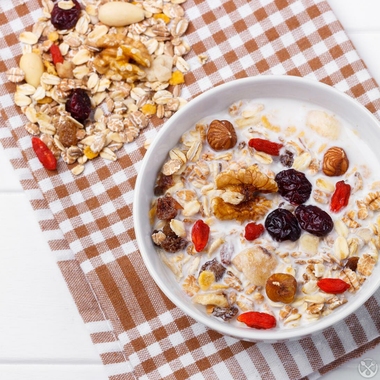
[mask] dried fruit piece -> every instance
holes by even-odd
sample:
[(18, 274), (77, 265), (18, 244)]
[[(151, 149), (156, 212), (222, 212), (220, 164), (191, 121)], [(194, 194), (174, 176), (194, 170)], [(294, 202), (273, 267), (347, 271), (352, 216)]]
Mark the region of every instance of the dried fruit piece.
[(200, 270), (201, 272), (204, 271), (210, 271), (214, 273), (215, 277), (215, 281), (219, 281), (223, 276), (226, 270), (226, 268), (220, 263), (218, 261), (215, 257), (213, 260), (208, 261), (203, 264)]
[(351, 287), (350, 286), (350, 285), (344, 281), (340, 279), (336, 278), (323, 278), (317, 282), (317, 286), (322, 290), (327, 293), (335, 294), (339, 294), (344, 292)]
[(265, 230), (263, 225), (261, 224), (257, 224), (253, 222), (249, 223), (245, 226), (245, 232), (244, 236), (246, 240), (252, 241), (256, 239), (260, 236), (262, 235), (262, 234)]
[(202, 251), (206, 246), (209, 238), (210, 228), (207, 224), (202, 221), (204, 220), (197, 220), (193, 226), (191, 233), (192, 241), (194, 245), (195, 250), (198, 252)]
[(279, 143), (271, 142), (271, 141), (259, 138), (253, 138), (249, 140), (248, 145), (258, 151), (266, 153), (273, 156), (279, 156), (281, 148), (283, 147), (283, 144)]
[(57, 161), (53, 153), (52, 152), (42, 140), (36, 137), (32, 137), (32, 145), (33, 149), (42, 165), (47, 169), (50, 170), (55, 170), (57, 166)]
[(73, 118), (83, 124), (84, 122), (89, 116), (91, 112), (91, 102), (90, 98), (85, 90), (77, 88), (72, 91), (67, 100), (65, 107), (66, 111), (70, 113)]
[(233, 255), (234, 251), (234, 246), (230, 243), (224, 243), (220, 251), (221, 262), (226, 265), (230, 265), (231, 263), (231, 259)]
[(274, 316), (266, 313), (260, 312), (251, 311), (241, 314), (237, 317), (237, 320), (244, 323), (249, 327), (257, 329), (270, 329), (275, 327), (276, 325), (276, 320)]
[(351, 269), (352, 271), (356, 271), (358, 263), (359, 257), (357, 256), (353, 256), (348, 258), (345, 264), (345, 267)]
[(212, 313), (212, 315), (216, 317), (221, 318), (225, 321), (232, 319), (238, 312), (238, 308), (233, 306), (231, 307), (224, 307), (226, 308), (218, 307), (214, 307)]
[(51, 13), (51, 22), (56, 29), (61, 30), (69, 29), (73, 28), (76, 24), (80, 16), (81, 11), (81, 7), (77, 0), (71, 0), (74, 4), (73, 8), (67, 9), (63, 9), (59, 7), (59, 2), (55, 3), (53, 9)]
[(324, 211), (318, 207), (313, 205), (299, 205), (295, 211), (295, 215), (302, 229), (316, 236), (322, 237), (326, 235), (333, 230), (334, 224), (332, 219), (329, 214)]
[(156, 196), (163, 195), (167, 189), (168, 189), (174, 185), (174, 181), (172, 175), (164, 175), (163, 173), (159, 173), (158, 179), (157, 180), (156, 185), (154, 189), (154, 193)]
[(157, 218), (161, 220), (170, 220), (174, 218), (177, 214), (178, 210), (182, 208), (181, 206), (175, 199), (168, 195), (165, 196), (157, 199)]
[[(164, 239), (161, 238), (160, 241), (155, 241), (155, 244), (157, 244), (161, 246), (166, 252), (171, 253), (175, 253), (186, 248), (188, 241), (177, 235), (171, 228), (169, 223), (167, 223), (164, 227), (162, 233), (164, 235)], [(160, 233), (160, 231), (154, 231), (152, 237), (158, 233)]]
[(215, 273), (209, 270), (203, 270), (199, 275), (198, 279), (198, 283), (202, 291), (203, 289), (204, 291), (209, 289), (211, 284), (215, 282)]
[(338, 212), (343, 208), (347, 206), (349, 201), (351, 191), (351, 187), (348, 183), (347, 185), (343, 180), (336, 183), (335, 191), (334, 192), (331, 199), (330, 208), (332, 212)]
[(291, 151), (287, 150), (282, 154), (280, 156), (280, 160), (281, 164), (285, 166), (286, 167), (292, 167), (294, 160), (294, 155)]
[(173, 234), (167, 235), (165, 239), (162, 241), (160, 246), (167, 252), (170, 253), (175, 253), (181, 250), (185, 249), (188, 243), (184, 238), (178, 237), (174, 232)]
[(83, 152), (86, 157), (91, 160), (92, 159), (93, 159), (99, 156), (99, 152), (94, 152), (91, 148), (90, 146), (87, 146), (85, 147)]
[(54, 65), (57, 65), (57, 63), (63, 63), (64, 61), (64, 59), (58, 46), (58, 45), (53, 44), (50, 48), (50, 52), (52, 56), (52, 58)]
[(203, 293), (201, 294), (196, 294), (192, 299), (193, 302), (198, 303), (204, 305), (213, 305), (224, 308), (229, 306), (228, 301), (225, 295), (224, 294), (216, 293)]
[(312, 186), (306, 177), (305, 174), (294, 169), (288, 169), (278, 173), (275, 177), (275, 180), (278, 186), (278, 191), (281, 196), (292, 204), (299, 205), (305, 202), (309, 199), (312, 190)]
[(235, 265), (238, 270), (242, 272), (247, 279), (254, 285), (259, 286), (265, 286), (266, 281), (276, 266), (277, 262), (276, 256), (264, 247), (255, 245), (255, 246), (248, 248), (244, 250), (238, 254), (232, 259), (232, 263)]
[(268, 279), (265, 287), (266, 293), (269, 299), (275, 302), (291, 303), (294, 299), (297, 289), (297, 282), (295, 278), (291, 274), (283, 273), (273, 273)]
[(217, 151), (227, 150), (232, 148), (236, 145), (237, 141), (237, 136), (234, 128), (232, 124), (227, 120), (213, 120), (210, 124), (207, 133), (207, 140), (211, 148)]
[(344, 149), (335, 146), (328, 149), (324, 155), (323, 160), (322, 169), (325, 175), (330, 176), (340, 176), (346, 173), (348, 169), (349, 165), (349, 161)]
[(298, 240), (301, 234), (301, 229), (298, 222), (296, 217), (288, 210), (279, 208), (271, 212), (267, 217), (265, 221), (265, 227), (268, 232), (273, 239), (277, 241), (281, 241), (288, 240), (294, 241)]
[(63, 116), (61, 116), (58, 123), (57, 124), (57, 132), (59, 140), (62, 144), (63, 146), (69, 148), (67, 147), (75, 146), (77, 143), (77, 128), (76, 124)]

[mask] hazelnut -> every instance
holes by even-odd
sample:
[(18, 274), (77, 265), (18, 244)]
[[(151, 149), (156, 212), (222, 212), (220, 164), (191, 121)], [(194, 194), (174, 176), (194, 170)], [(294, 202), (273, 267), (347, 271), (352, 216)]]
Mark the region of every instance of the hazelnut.
[(325, 175), (330, 176), (340, 176), (344, 174), (348, 169), (349, 165), (349, 161), (345, 152), (342, 148), (336, 146), (327, 150), (324, 155), (323, 160), (322, 169)]
[(237, 141), (237, 136), (235, 130), (233, 126), (230, 121), (224, 120), (213, 120), (210, 124), (207, 133), (207, 140), (211, 148), (217, 151), (227, 150), (232, 148), (236, 145)]

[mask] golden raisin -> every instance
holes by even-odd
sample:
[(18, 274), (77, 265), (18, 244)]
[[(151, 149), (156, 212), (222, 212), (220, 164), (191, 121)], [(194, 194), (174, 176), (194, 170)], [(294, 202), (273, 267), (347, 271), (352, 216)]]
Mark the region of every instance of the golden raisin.
[(99, 154), (98, 152), (93, 152), (90, 147), (91, 146), (86, 146), (84, 150), (84, 153), (87, 158), (90, 159), (96, 158)]
[(59, 122), (57, 124), (57, 132), (60, 143), (61, 142), (63, 146), (68, 148), (77, 144), (77, 126), (71, 121), (63, 117), (61, 117)]
[(172, 73), (172, 76), (170, 80), (169, 79), (169, 83), (170, 85), (174, 85), (183, 84), (185, 81), (184, 76), (182, 72), (177, 70)]
[(270, 276), (267, 280), (266, 285), (266, 293), (269, 299), (275, 302), (291, 303), (294, 299), (295, 294), (297, 290), (297, 283), (296, 279), (292, 275), (284, 273), (275, 273)]

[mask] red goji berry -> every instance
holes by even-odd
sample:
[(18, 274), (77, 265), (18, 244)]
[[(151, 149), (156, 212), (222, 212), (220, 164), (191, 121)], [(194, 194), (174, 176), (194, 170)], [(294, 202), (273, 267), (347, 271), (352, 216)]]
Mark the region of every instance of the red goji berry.
[(52, 152), (42, 140), (36, 137), (32, 137), (32, 145), (33, 149), (36, 154), (37, 157), (44, 167), (49, 170), (55, 170), (57, 166), (57, 162), (56, 158)]
[(271, 142), (271, 141), (259, 138), (253, 138), (249, 140), (248, 145), (253, 148), (259, 151), (266, 153), (273, 156), (279, 156), (280, 152), (280, 150), (283, 146), (283, 144), (279, 143)]
[(63, 63), (64, 61), (64, 59), (58, 46), (58, 45), (53, 44), (50, 48), (50, 52), (52, 56), (52, 59), (55, 66), (58, 63)]
[(244, 323), (249, 327), (257, 329), (270, 329), (276, 326), (276, 320), (274, 316), (266, 313), (260, 312), (250, 311), (239, 315), (237, 318), (238, 321)]
[(245, 239), (251, 241), (256, 239), (260, 236), (261, 236), (264, 231), (265, 230), (263, 225), (261, 224), (257, 224), (253, 222), (249, 223), (245, 226), (245, 233), (244, 235)]
[(350, 286), (350, 285), (344, 281), (338, 278), (323, 278), (317, 282), (317, 286), (322, 290), (327, 293), (335, 294), (339, 294), (344, 292), (351, 287)]
[(192, 239), (193, 244), (196, 251), (199, 252), (203, 250), (207, 244), (209, 237), (210, 227), (205, 223), (201, 220), (198, 220), (193, 226), (191, 233)]
[(350, 194), (351, 190), (351, 186), (348, 184), (346, 184), (343, 180), (336, 183), (336, 185), (335, 190), (332, 196), (330, 206), (330, 210), (333, 212), (339, 212), (342, 208), (346, 207), (349, 201)]

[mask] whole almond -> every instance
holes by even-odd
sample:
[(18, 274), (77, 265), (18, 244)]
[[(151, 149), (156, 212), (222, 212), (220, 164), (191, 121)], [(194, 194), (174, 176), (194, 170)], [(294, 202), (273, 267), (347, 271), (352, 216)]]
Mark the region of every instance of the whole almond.
[(125, 26), (144, 20), (144, 12), (141, 8), (129, 3), (116, 1), (106, 3), (99, 8), (98, 16), (100, 21), (104, 24), (108, 26), (112, 26), (117, 27)]
[(325, 175), (330, 176), (340, 176), (344, 174), (347, 170), (349, 166), (349, 161), (347, 156), (345, 152), (342, 148), (334, 146), (326, 151), (325, 155), (324, 153), (322, 168)]
[(20, 67), (25, 74), (25, 81), (30, 84), (37, 88), (40, 84), (40, 79), (44, 71), (44, 66), (42, 60), (40, 56), (34, 53), (26, 53), (21, 56), (20, 63)]
[(237, 141), (237, 136), (235, 130), (233, 126), (229, 121), (225, 120), (213, 120), (210, 124), (207, 133), (207, 140), (211, 148), (217, 151), (227, 150), (232, 148), (236, 145)]

